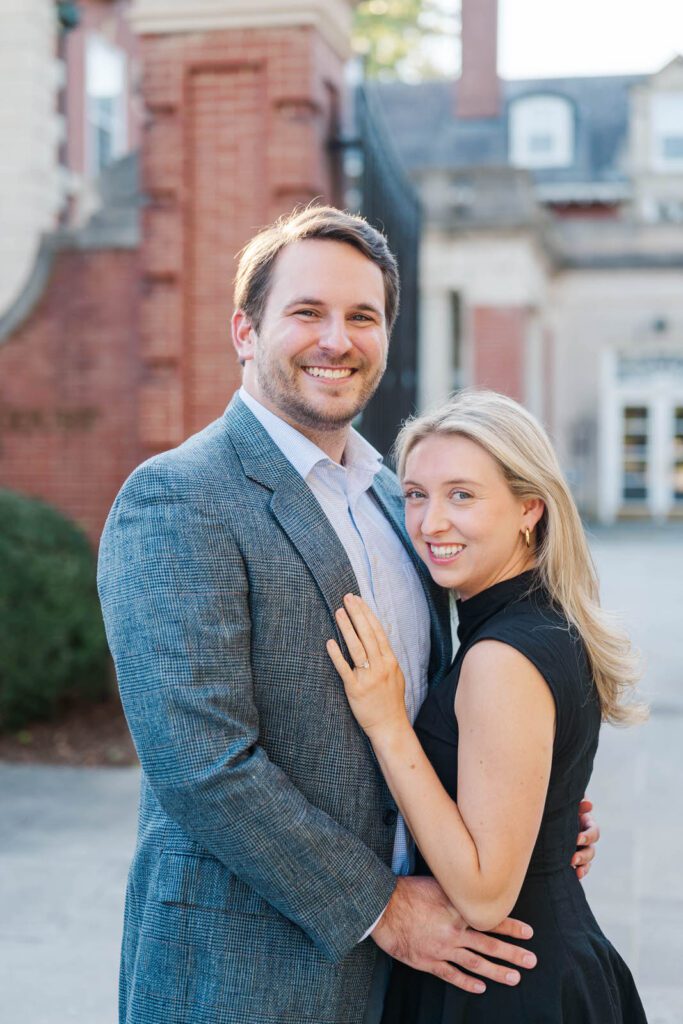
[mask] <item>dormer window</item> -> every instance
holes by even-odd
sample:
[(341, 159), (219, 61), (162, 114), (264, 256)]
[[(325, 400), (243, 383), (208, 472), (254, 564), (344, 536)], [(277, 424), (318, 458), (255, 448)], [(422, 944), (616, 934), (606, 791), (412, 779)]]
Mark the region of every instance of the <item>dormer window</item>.
[(552, 168), (570, 166), (574, 161), (574, 111), (570, 102), (560, 96), (538, 95), (520, 98), (511, 104), (509, 114), (509, 154), (511, 163), (515, 166), (532, 169)]
[(683, 170), (683, 92), (658, 92), (652, 98), (652, 162), (654, 169), (662, 172)]

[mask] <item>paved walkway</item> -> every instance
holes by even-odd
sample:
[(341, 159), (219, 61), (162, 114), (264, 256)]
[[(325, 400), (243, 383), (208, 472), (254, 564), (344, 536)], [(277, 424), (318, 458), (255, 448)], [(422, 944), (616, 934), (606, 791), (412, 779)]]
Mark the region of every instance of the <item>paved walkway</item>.
[(81, 769), (16, 766), (0, 765), (0, 1022), (6, 1024), (112, 1024), (116, 1021), (118, 956), (125, 879), (134, 843), (137, 804), (138, 774), (136, 769)]
[[(680, 792), (683, 776), (683, 530), (634, 528), (595, 533), (591, 542), (602, 577), (604, 604), (620, 611), (647, 658), (646, 689), (654, 710), (649, 724), (629, 731), (605, 729), (590, 793), (596, 804), (603, 831), (599, 859), (586, 884), (597, 917), (635, 970), (652, 1024), (683, 1023), (683, 821)], [(134, 841), (138, 777), (135, 769), (64, 769), (0, 765), (0, 1023), (8, 1024), (115, 1024), (117, 963), (125, 876)]]
[(590, 790), (603, 831), (597, 862), (585, 885), (598, 920), (634, 971), (648, 1012), (649, 1024), (683, 1024), (683, 820), (681, 796), (683, 785), (683, 528), (669, 527), (660, 529), (632, 526), (594, 532), (592, 547), (602, 582), (603, 606), (618, 610), (644, 657), (643, 693), (651, 704), (651, 720), (644, 726), (628, 729), (604, 728)]

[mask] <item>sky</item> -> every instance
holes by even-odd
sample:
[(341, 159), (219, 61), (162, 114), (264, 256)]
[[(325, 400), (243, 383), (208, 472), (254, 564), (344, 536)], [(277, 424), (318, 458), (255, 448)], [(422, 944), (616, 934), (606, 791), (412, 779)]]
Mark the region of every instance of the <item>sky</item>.
[(597, 74), (648, 73), (659, 69), (678, 53), (683, 54), (683, 0), (500, 0), (499, 33), (499, 68), (503, 78), (515, 78)]
[[(499, 0), (499, 70), (504, 79), (639, 73), (651, 73), (658, 70), (678, 53), (683, 54), (683, 0)], [(429, 47), (434, 63), (447, 74), (456, 74), (459, 69), (459, 56), (455, 51), (458, 45), (451, 39), (445, 39)], [(440, 5), (448, 9), (457, 0), (440, 0)]]

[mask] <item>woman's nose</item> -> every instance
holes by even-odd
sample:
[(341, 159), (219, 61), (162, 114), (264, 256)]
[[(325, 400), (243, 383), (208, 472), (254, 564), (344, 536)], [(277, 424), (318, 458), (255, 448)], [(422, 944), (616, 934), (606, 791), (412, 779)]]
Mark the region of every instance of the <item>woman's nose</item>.
[(424, 536), (433, 536), (447, 529), (450, 524), (443, 509), (439, 503), (432, 502), (428, 504), (425, 510), (421, 525), (421, 530)]

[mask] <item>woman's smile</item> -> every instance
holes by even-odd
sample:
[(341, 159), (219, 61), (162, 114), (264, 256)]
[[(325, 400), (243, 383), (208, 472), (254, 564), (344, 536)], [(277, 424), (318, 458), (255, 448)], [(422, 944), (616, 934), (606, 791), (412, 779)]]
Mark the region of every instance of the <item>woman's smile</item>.
[(434, 543), (426, 542), (427, 550), (429, 554), (430, 560), (436, 564), (443, 565), (450, 564), (458, 558), (465, 549), (466, 545), (462, 544), (454, 544)]

